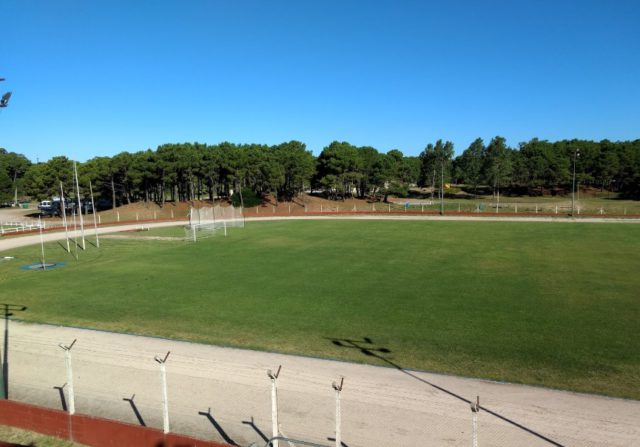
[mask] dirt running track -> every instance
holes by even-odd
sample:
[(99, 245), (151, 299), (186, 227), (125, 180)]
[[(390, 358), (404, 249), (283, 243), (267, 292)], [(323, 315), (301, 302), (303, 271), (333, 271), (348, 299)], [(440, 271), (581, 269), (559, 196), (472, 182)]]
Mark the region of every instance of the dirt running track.
[[(245, 222), (284, 220), (368, 220), (429, 221), (485, 221), (528, 222), (539, 222), (572, 224), (606, 223), (640, 224), (640, 219), (628, 218), (601, 218), (593, 217), (574, 219), (563, 217), (559, 218), (551, 217), (537, 217), (533, 216), (521, 217), (482, 217), (451, 215), (440, 216), (432, 215), (420, 215), (382, 214), (325, 214), (286, 216), (258, 217), (247, 217)], [(142, 228), (155, 228), (185, 225), (188, 220), (169, 220), (160, 221), (129, 223), (121, 225), (112, 225), (100, 227), (96, 230), (99, 234), (103, 234), (136, 230)], [(40, 244), (40, 234), (21, 236), (8, 236), (0, 237), (0, 253), (9, 249), (36, 244)], [(60, 230), (43, 234), (43, 240), (46, 242), (64, 239), (65, 235), (64, 231)], [(95, 234), (93, 227), (87, 226), (85, 233), (86, 238), (93, 239)], [(69, 237), (80, 237), (81, 233), (78, 229), (76, 232), (69, 231)]]
[[(265, 371), (283, 365), (279, 380), (280, 424), (282, 433), (291, 437), (332, 445), (328, 439), (334, 436), (334, 391), (330, 384), (340, 376), (346, 377), (342, 399), (342, 440), (347, 447), (404, 446), (471, 446), (472, 415), (468, 402), (479, 395), (483, 409), (478, 415), (479, 446), (577, 446), (640, 446), (640, 402), (419, 372), (405, 371), (392, 367), (379, 367), (253, 351), (233, 349), (153, 338), (72, 328), (28, 324), (12, 321), (9, 326), (8, 361), (10, 398), (55, 408), (68, 404), (64, 353), (57, 345), (79, 339), (73, 349), (74, 386), (77, 412), (162, 428), (160, 370), (152, 357), (172, 351), (167, 363), (171, 428), (175, 432), (246, 446), (255, 442), (262, 446), (271, 434), (270, 382)], [(40, 242), (38, 236), (0, 238), (0, 252), (18, 246)], [(64, 233), (45, 234), (47, 240), (64, 237)], [(183, 222), (155, 223), (147, 226), (179, 225)], [(376, 349), (374, 344), (355, 343), (363, 348)], [(392, 363), (394, 354), (380, 353)], [(137, 224), (118, 229), (135, 229), (141, 225)], [(100, 229), (105, 232), (117, 231), (112, 227)]]

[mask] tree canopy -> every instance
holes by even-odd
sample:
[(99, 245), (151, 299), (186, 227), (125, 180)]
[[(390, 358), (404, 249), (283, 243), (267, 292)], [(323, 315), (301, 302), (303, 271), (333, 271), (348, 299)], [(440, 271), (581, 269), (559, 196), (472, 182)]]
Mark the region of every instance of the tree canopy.
[[(615, 142), (610, 141), (566, 140), (552, 142), (535, 138), (514, 148), (509, 147), (503, 137), (496, 136), (486, 145), (481, 138), (476, 139), (456, 158), (453, 143), (441, 140), (428, 144), (418, 157), (406, 156), (398, 149), (382, 152), (370, 146), (359, 147), (343, 141), (330, 142), (316, 158), (301, 141), (290, 141), (275, 145), (222, 143), (211, 145), (200, 143), (171, 143), (133, 153), (122, 152), (110, 157), (96, 157), (78, 165), (81, 186), (87, 188), (90, 184), (97, 195), (111, 200), (114, 205), (142, 200), (163, 203), (168, 200), (185, 201), (218, 197), (230, 198), (233, 191), (250, 189), (257, 198), (269, 193), (279, 200), (291, 200), (304, 191), (320, 191), (335, 199), (354, 196), (378, 199), (390, 194), (403, 195), (412, 186), (430, 187), (432, 191), (442, 190), (445, 183), (465, 184), (475, 194), (480, 187), (495, 193), (506, 190), (514, 190), (537, 195), (542, 189), (567, 188), (571, 185), (574, 160), (577, 180), (580, 184), (621, 192), (629, 197), (640, 198), (640, 140)], [(23, 196), (40, 200), (59, 195), (61, 181), (66, 194), (73, 195), (73, 162), (63, 155), (35, 165), (22, 155), (0, 148), (0, 201), (13, 201)]]

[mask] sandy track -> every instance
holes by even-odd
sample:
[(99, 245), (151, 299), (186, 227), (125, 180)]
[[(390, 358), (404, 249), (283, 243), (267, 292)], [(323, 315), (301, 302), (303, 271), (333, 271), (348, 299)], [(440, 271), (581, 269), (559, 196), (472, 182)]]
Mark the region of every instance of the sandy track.
[[(11, 322), (9, 332), (10, 398), (56, 408), (61, 408), (60, 388), (66, 383), (64, 355), (58, 344), (78, 339), (73, 351), (76, 411), (125, 421), (162, 428), (159, 372), (153, 356), (171, 351), (167, 364), (171, 426), (173, 431), (221, 441), (227, 440), (245, 446), (253, 442), (264, 444), (258, 430), (270, 436), (270, 382), (265, 371), (282, 366), (279, 385), (281, 430), (289, 436), (327, 444), (334, 433), (334, 406), (332, 382), (340, 376), (346, 377), (342, 398), (343, 418), (343, 442), (350, 447), (431, 445), (436, 446), (470, 446), (471, 416), (469, 405), (459, 398), (473, 399), (480, 394), (482, 406), (525, 427), (529, 432), (483, 411), (479, 415), (479, 438), (482, 446), (640, 446), (640, 402), (419, 372), (403, 372), (398, 369), (212, 346), (91, 330)], [(128, 399), (133, 396), (138, 417)], [(205, 415), (209, 412), (215, 423)]]
[[(383, 220), (406, 221), (468, 221), (491, 222), (499, 221), (504, 222), (539, 222), (573, 224), (606, 223), (640, 224), (640, 219), (622, 218), (582, 218), (578, 219), (528, 216), (518, 217), (507, 217), (503, 216), (489, 217), (483, 217), (448, 215), (442, 216), (429, 215), (375, 214), (329, 214), (323, 215), (315, 214), (313, 215), (303, 215), (256, 217), (247, 218), (246, 222), (253, 222), (283, 220)], [(101, 227), (96, 231), (100, 234), (130, 231), (142, 228), (155, 228), (185, 225), (187, 220), (173, 220), (167, 221), (129, 223), (121, 225), (113, 225)], [(36, 234), (21, 236), (8, 236), (0, 237), (0, 252), (14, 248), (36, 244), (40, 243), (40, 236)], [(45, 242), (65, 239), (65, 231), (56, 231), (43, 233), (43, 238)], [(85, 233), (86, 237), (90, 239), (94, 237), (95, 230), (88, 225)], [(75, 232), (69, 231), (70, 237), (80, 237), (80, 230)]]

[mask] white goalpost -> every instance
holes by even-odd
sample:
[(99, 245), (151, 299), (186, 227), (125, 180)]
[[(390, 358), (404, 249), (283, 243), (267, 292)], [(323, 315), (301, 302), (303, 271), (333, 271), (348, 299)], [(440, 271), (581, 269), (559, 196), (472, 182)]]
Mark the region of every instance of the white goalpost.
[(215, 236), (226, 236), (229, 228), (244, 228), (244, 220), (243, 209), (230, 206), (224, 207), (218, 205), (211, 207), (191, 208), (189, 216), (189, 223), (185, 228), (185, 240), (190, 241), (197, 242), (198, 239), (207, 238)]

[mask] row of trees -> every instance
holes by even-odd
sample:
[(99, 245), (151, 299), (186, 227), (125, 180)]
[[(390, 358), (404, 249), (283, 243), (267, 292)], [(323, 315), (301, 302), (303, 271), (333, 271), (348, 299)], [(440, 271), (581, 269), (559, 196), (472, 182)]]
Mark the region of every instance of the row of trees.
[(575, 166), (576, 178), (580, 185), (593, 186), (623, 193), (630, 197), (640, 197), (640, 140), (617, 142), (605, 140), (598, 142), (579, 140), (565, 140), (554, 142), (535, 139), (520, 144), (517, 149), (509, 148), (504, 138), (496, 137), (487, 145), (480, 139), (475, 140), (462, 154), (453, 161), (453, 181), (471, 186), (475, 190), (481, 185), (489, 185), (494, 191), (502, 187), (519, 193), (540, 194), (545, 189), (557, 190), (570, 189)]
[[(640, 140), (622, 142), (571, 140), (552, 142), (535, 139), (520, 144), (518, 148), (509, 148), (504, 138), (495, 136), (488, 144), (478, 138), (456, 158), (452, 142), (440, 140), (427, 146), (418, 157), (405, 156), (398, 149), (382, 153), (372, 147), (358, 147), (345, 142), (332, 142), (315, 158), (300, 141), (292, 141), (273, 146), (253, 144), (239, 145), (226, 142), (214, 145), (196, 143), (168, 144), (135, 153), (123, 152), (111, 157), (96, 157), (78, 165), (80, 183), (85, 189), (91, 184), (95, 193), (116, 203), (129, 203), (141, 200), (163, 203), (168, 200), (189, 200), (230, 196), (233, 190), (248, 189), (259, 196), (269, 193), (278, 199), (291, 200), (303, 191), (311, 189), (325, 192), (331, 199), (349, 196), (384, 198), (389, 194), (404, 195), (413, 184), (439, 190), (447, 183), (465, 184), (469, 192), (497, 191), (536, 194), (546, 189), (557, 190), (570, 189), (574, 164), (579, 183), (622, 192), (632, 197), (640, 197)], [(19, 195), (42, 199), (60, 194), (60, 182), (67, 189), (64, 193), (73, 195), (73, 162), (64, 156), (55, 157), (44, 163), (33, 164), (22, 155), (0, 149), (0, 201), (15, 201)]]

